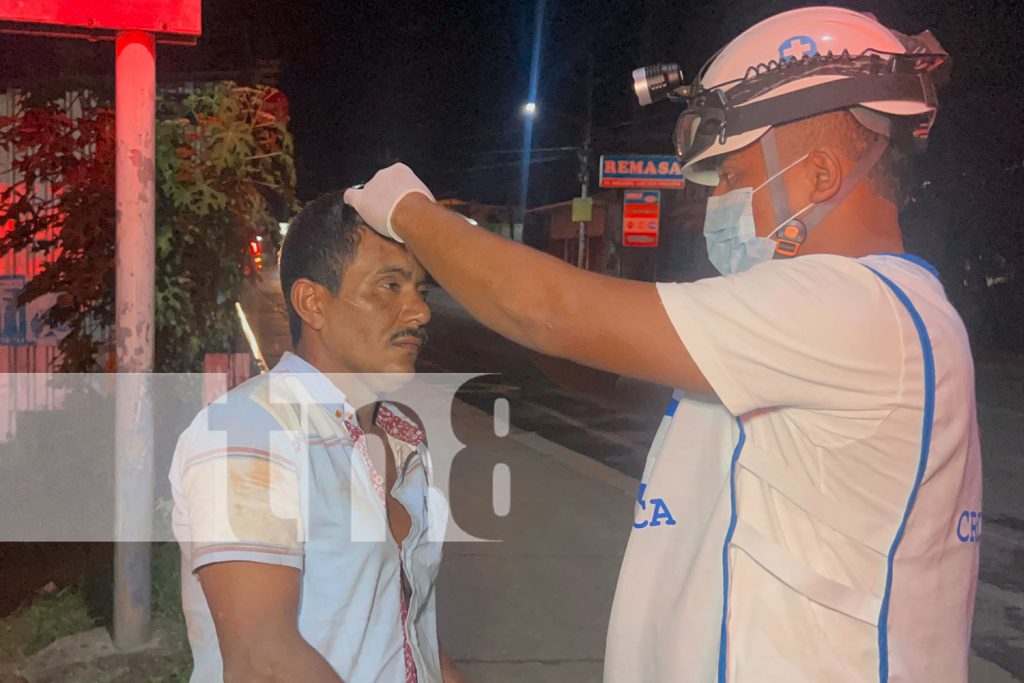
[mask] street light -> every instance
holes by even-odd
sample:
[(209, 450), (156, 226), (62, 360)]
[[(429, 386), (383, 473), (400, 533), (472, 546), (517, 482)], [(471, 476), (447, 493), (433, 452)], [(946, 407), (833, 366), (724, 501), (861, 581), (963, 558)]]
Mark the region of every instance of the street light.
[(522, 164), (520, 176), (520, 192), (518, 212), (513, 221), (513, 232), (512, 237), (514, 241), (521, 242), (525, 221), (529, 177), (532, 149), (532, 135), (533, 125), (537, 110), (536, 100), (531, 99), (522, 106), (522, 113), (524, 117), (524, 132), (522, 156)]

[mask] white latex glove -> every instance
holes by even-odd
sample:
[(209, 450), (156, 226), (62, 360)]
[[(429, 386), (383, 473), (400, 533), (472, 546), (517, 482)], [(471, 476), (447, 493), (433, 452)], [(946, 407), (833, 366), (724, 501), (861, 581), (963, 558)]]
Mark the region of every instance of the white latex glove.
[(400, 242), (404, 242), (394, 231), (391, 224), (392, 213), (400, 200), (410, 193), (420, 193), (428, 197), (431, 201), (436, 201), (429, 190), (412, 171), (409, 167), (401, 163), (397, 163), (389, 167), (378, 171), (366, 185), (349, 188), (344, 194), (344, 201), (355, 209), (366, 223), (379, 233)]

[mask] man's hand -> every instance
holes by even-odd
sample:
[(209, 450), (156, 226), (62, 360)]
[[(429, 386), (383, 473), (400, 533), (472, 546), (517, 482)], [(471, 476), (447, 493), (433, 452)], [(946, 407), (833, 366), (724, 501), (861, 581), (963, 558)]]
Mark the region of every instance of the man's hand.
[(366, 223), (380, 234), (400, 242), (405, 241), (394, 231), (391, 221), (392, 213), (399, 202), (406, 196), (412, 193), (421, 193), (434, 202), (434, 196), (407, 165), (397, 163), (376, 173), (370, 181), (363, 186), (350, 188), (344, 193), (344, 201), (355, 209)]

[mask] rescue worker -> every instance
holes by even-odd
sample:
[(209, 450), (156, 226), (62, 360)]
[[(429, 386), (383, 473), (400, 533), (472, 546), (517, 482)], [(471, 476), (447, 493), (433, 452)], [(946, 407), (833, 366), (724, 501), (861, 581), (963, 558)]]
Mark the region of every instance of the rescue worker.
[(686, 284), (625, 281), (584, 271), (479, 229), (434, 203), (428, 189), (404, 165), (391, 166), (345, 196), (373, 228), (405, 243), (440, 284), (485, 325), (537, 351), (677, 388), (640, 483), (634, 526), (622, 565), (608, 634), (605, 679), (611, 683), (718, 683), (966, 682), (981, 527), (981, 472), (971, 355), (965, 330), (929, 263), (904, 253), (898, 220), (903, 159), (923, 147), (936, 115), (935, 75), (948, 58), (930, 33), (905, 37), (864, 14), (837, 8), (811, 7), (782, 13), (753, 26), (718, 52), (693, 83), (669, 93), (688, 102), (673, 136), (687, 179), (714, 187), (704, 226), (710, 260), (724, 276)]

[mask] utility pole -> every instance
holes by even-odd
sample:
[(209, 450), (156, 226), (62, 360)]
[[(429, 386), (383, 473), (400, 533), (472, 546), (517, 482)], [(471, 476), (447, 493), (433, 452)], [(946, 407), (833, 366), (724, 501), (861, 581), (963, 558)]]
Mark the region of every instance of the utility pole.
[(153, 412), (151, 386), (154, 330), (155, 190), (155, 39), (152, 33), (125, 30), (116, 35), (116, 308), (117, 378), (115, 450), (116, 528), (114, 610), (114, 643), (123, 650), (139, 646), (148, 641), (150, 610), (150, 548), (154, 475), (153, 468)]
[[(579, 155), (580, 165), (578, 178), (581, 184), (581, 198), (586, 199), (588, 195), (589, 173), (589, 162), (591, 147), (593, 102), (593, 74), (594, 66), (593, 53), (588, 50), (588, 67), (586, 84), (587, 112), (584, 128), (583, 144)], [(586, 247), (586, 221), (579, 221), (577, 266), (582, 269), (585, 265)]]

